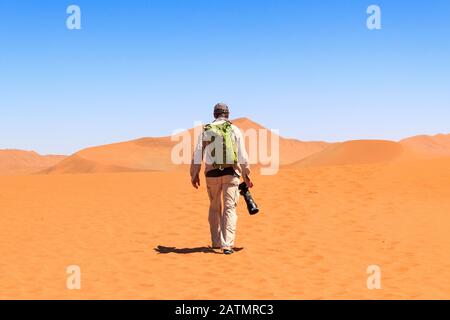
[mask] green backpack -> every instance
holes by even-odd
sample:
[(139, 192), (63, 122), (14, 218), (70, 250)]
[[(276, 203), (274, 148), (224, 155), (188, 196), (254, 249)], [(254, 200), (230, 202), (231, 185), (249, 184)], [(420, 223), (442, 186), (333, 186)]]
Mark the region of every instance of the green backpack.
[[(236, 144), (233, 138), (233, 130), (232, 123), (228, 121), (223, 122), (225, 123), (217, 124), (209, 124), (204, 127), (205, 140), (206, 140), (208, 145), (215, 142), (217, 138), (221, 139), (219, 143), (211, 150), (211, 155), (214, 160), (213, 167), (216, 169), (224, 170), (225, 168), (234, 167), (238, 162), (238, 153)], [(220, 152), (216, 152), (217, 147), (222, 149), (222, 155)]]

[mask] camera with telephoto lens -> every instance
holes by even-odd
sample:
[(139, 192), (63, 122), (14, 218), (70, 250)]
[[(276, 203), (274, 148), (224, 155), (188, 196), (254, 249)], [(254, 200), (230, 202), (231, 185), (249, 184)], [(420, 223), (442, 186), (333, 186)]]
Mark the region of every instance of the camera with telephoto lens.
[(240, 194), (244, 197), (244, 198), (247, 205), (247, 208), (250, 215), (256, 215), (259, 211), (257, 205), (252, 197), (252, 196), (246, 183), (244, 182), (239, 185)]

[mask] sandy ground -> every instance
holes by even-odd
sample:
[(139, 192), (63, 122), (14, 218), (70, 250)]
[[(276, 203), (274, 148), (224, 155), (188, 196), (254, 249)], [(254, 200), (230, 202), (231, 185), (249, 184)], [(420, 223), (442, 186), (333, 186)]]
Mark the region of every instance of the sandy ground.
[[(204, 189), (196, 191), (191, 187), (186, 172), (11, 176), (0, 177), (0, 298), (51, 299), (126, 299), (130, 298), (161, 299), (347, 299), (450, 298), (450, 160), (423, 160), (418, 162), (349, 166), (282, 169), (279, 175), (268, 177), (255, 176), (254, 196), (263, 211), (257, 216), (248, 216), (242, 199), (240, 204), (237, 247), (244, 248), (231, 257), (208, 252), (209, 236), (207, 217), (207, 196)], [(382, 273), (382, 290), (369, 291), (366, 286), (367, 266), (380, 265)], [(80, 265), (82, 290), (67, 290), (66, 285), (66, 268), (70, 265)]]

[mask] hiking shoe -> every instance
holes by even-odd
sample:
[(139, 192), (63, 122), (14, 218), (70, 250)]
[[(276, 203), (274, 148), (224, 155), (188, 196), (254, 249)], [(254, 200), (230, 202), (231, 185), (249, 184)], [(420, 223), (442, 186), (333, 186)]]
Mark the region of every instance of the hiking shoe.
[(230, 255), (234, 253), (235, 252), (231, 249), (224, 249), (223, 252), (225, 255)]

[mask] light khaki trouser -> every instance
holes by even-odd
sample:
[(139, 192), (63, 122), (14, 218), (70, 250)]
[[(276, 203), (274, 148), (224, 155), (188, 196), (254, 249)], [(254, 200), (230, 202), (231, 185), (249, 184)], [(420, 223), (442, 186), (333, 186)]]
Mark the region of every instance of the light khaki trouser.
[(207, 177), (206, 182), (210, 203), (209, 216), (209, 220), (212, 243), (212, 247), (218, 247), (230, 249), (233, 248), (236, 234), (237, 216), (236, 209), (239, 199), (239, 192), (238, 187), (240, 182), (240, 178), (229, 175), (219, 177)]

